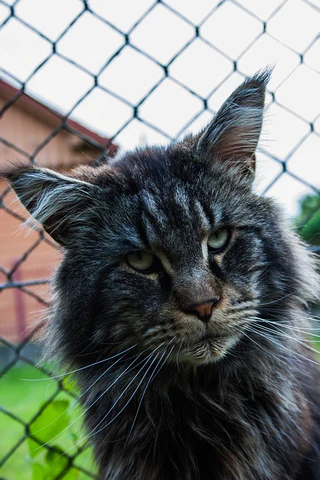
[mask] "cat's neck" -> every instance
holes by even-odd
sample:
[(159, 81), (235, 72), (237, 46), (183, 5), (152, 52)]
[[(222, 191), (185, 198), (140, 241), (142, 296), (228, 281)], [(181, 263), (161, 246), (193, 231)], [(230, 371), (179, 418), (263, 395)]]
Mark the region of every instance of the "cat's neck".
[[(97, 435), (97, 447), (102, 457), (118, 459), (117, 451), (121, 451), (120, 465), (124, 465), (127, 457), (144, 472), (144, 476), (136, 478), (175, 478), (173, 465), (177, 464), (181, 470), (191, 466), (197, 459), (199, 471), (204, 472), (218, 464), (221, 476), (212, 471), (212, 479), (221, 478), (261, 479), (276, 478), (276, 468), (280, 461), (276, 455), (276, 462), (250, 464), (257, 450), (261, 450), (261, 458), (269, 458), (269, 444), (275, 451), (295, 447), (286, 440), (302, 434), (300, 395), (295, 386), (297, 368), (285, 366), (279, 357), (256, 352), (252, 349), (246, 356), (246, 369), (236, 362), (224, 361), (198, 367), (174, 363), (165, 364), (150, 384), (142, 383), (132, 398), (134, 388), (130, 389), (118, 400), (129, 379), (121, 385), (117, 384), (105, 397), (106, 404), (101, 411), (108, 411), (115, 405), (108, 421), (101, 412), (101, 419), (94, 415), (89, 419), (91, 429), (106, 427)], [(232, 463), (228, 462), (226, 456), (220, 452), (232, 452)], [(187, 474), (178, 478), (198, 478), (195, 472)], [(160, 460), (156, 464), (159, 471), (154, 470), (154, 455)], [(264, 430), (264, 439), (258, 434), (259, 430)], [(164, 474), (159, 473), (163, 466)]]

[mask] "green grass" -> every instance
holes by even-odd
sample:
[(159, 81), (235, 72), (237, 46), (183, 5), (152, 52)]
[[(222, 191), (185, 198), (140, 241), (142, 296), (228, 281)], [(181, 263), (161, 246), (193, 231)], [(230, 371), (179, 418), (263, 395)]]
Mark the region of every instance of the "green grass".
[[(81, 427), (83, 416), (77, 421), (82, 412), (78, 405), (71, 405), (74, 401), (73, 397), (67, 393), (60, 391), (58, 382), (45, 376), (35, 368), (20, 361), (16, 366), (7, 372), (0, 380), (0, 462), (13, 448), (14, 451), (0, 468), (0, 478), (7, 480), (54, 480), (66, 466), (66, 457), (53, 451), (49, 452), (48, 448), (40, 446), (45, 443), (71, 456), (77, 453), (84, 435)], [(63, 477), (66, 480), (87, 480), (92, 477), (76, 469), (78, 465), (90, 472), (94, 472), (94, 466), (90, 449), (86, 449), (73, 461), (73, 465)], [(32, 441), (28, 436), (27, 425), (37, 442)], [(41, 415), (37, 416), (40, 408), (44, 408)], [(6, 411), (18, 418), (7, 415)], [(17, 448), (17, 443), (21, 440), (21, 444)], [(46, 405), (54, 397), (53, 401)]]

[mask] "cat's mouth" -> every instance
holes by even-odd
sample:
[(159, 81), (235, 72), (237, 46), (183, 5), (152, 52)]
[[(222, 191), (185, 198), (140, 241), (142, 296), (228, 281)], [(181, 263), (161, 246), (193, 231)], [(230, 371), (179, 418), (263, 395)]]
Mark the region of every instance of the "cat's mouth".
[(215, 336), (206, 334), (192, 344), (189, 343), (184, 349), (181, 349), (181, 354), (179, 358), (182, 361), (200, 364), (212, 363), (217, 361), (227, 354), (227, 353), (239, 339), (239, 335), (234, 335), (230, 336), (224, 335)]

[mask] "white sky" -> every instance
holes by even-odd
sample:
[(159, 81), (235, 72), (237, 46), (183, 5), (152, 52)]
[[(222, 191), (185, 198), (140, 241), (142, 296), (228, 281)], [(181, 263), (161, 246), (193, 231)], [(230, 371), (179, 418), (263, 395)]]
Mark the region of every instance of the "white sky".
[[(0, 66), (11, 75), (2, 75), (4, 79), (19, 87), (52, 52), (52, 45), (75, 18), (75, 24), (56, 42), (56, 51), (65, 58), (53, 55), (27, 82), (26, 93), (64, 113), (72, 111), (71, 117), (105, 137), (117, 134), (115, 142), (125, 149), (147, 143), (164, 144), (170, 138), (204, 127), (213, 114), (203, 110), (203, 102), (200, 97), (208, 99), (208, 106), (213, 113), (244, 78), (269, 64), (276, 65), (269, 87), (278, 102), (271, 104), (271, 94), (267, 99), (266, 120), (260, 143), (263, 152), (258, 154), (257, 189), (262, 192), (283, 169), (269, 155), (285, 160), (292, 153), (287, 165), (289, 171), (320, 188), (320, 0), (227, 0), (220, 5), (217, 0), (168, 0), (162, 5), (150, 0), (91, 0), (87, 3), (95, 14), (85, 11), (82, 0), (19, 0), (14, 7), (16, 16), (46, 36), (48, 41), (14, 18), (7, 20), (13, 0), (0, 0), (0, 23), (6, 22), (0, 31)], [(286, 173), (269, 189), (268, 194), (277, 197), (291, 215), (297, 211), (297, 199), (311, 190)], [(160, 85), (139, 105), (138, 115), (146, 124), (133, 118), (133, 109), (160, 80)], [(98, 84), (78, 106), (74, 106), (94, 85), (94, 75), (98, 75)], [(200, 38), (196, 38), (193, 23), (199, 26)], [(129, 33), (130, 45), (125, 45), (125, 36), (120, 32)], [(169, 65), (167, 79), (160, 65)], [(184, 18), (179, 17), (165, 5), (181, 13)], [(234, 73), (233, 60), (237, 60), (238, 72)], [(134, 25), (147, 12), (145, 18), (133, 29)], [(112, 56), (123, 46), (120, 54), (111, 60)], [(263, 34), (263, 22), (267, 22), (267, 31)], [(310, 122), (314, 123), (314, 133), (310, 132)], [(191, 41), (180, 55), (174, 56)], [(196, 93), (192, 95), (184, 86)]]

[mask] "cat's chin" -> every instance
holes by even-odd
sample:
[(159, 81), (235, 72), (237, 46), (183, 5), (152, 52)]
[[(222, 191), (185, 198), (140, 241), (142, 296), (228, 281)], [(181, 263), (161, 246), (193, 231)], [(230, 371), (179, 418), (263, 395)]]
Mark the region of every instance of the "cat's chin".
[(230, 337), (216, 338), (204, 338), (187, 347), (180, 352), (178, 361), (195, 365), (202, 365), (217, 362), (222, 359), (237, 342), (240, 337), (234, 336)]

